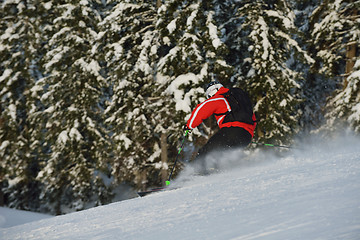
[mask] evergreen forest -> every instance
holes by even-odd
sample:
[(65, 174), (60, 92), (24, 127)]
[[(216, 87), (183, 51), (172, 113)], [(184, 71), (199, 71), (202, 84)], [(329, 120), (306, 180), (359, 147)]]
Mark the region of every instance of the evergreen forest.
[[(203, 86), (216, 79), (227, 87), (239, 87), (250, 93), (257, 118), (257, 125), (254, 141), (265, 143), (290, 145), (303, 136), (322, 133), (324, 137), (341, 129), (360, 134), (360, 0), (117, 0), (0, 0), (0, 205), (20, 209), (49, 213), (58, 215), (116, 201), (127, 186), (136, 190), (163, 185), (171, 170), (184, 132), (183, 127), (195, 106), (205, 99)], [(218, 128), (214, 119), (210, 118), (192, 132), (180, 157), (189, 161), (195, 153)], [(181, 169), (180, 165), (175, 170), (175, 176)]]

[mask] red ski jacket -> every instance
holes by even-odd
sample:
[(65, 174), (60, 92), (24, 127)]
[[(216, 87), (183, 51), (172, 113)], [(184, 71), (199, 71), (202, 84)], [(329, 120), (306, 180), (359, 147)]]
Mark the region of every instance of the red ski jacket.
[(217, 115), (218, 114), (225, 113), (231, 110), (230, 106), (228, 102), (222, 94), (223, 94), (230, 90), (224, 87), (221, 87), (217, 93), (212, 97), (197, 105), (197, 106), (193, 111), (190, 118), (187, 122), (187, 127), (191, 129), (195, 128), (202, 123), (202, 122), (213, 114), (216, 114), (215, 116), (217, 123), (220, 128), (227, 127), (239, 127), (243, 128), (247, 131), (254, 137), (255, 126), (256, 128), (256, 118), (254, 113), (252, 118), (255, 124), (249, 124), (237, 121), (232, 122), (222, 123), (224, 118), (226, 114), (221, 115)]

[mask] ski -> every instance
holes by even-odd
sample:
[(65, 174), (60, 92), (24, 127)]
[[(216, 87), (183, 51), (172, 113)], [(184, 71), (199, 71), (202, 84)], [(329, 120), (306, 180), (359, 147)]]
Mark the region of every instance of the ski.
[(150, 194), (156, 192), (163, 191), (166, 189), (162, 187), (158, 187), (160, 188), (156, 188), (144, 191), (137, 192), (137, 194), (141, 197), (143, 197)]
[(178, 187), (174, 188), (164, 187), (158, 187), (160, 188), (156, 188), (144, 191), (137, 192), (137, 193), (139, 197), (143, 197), (148, 195), (152, 193), (164, 191), (166, 191), (178, 189)]

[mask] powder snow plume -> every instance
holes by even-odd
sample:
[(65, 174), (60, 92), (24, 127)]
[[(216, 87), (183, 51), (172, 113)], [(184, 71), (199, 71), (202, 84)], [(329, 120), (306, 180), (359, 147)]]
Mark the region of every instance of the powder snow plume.
[[(175, 180), (173, 185), (177, 187), (189, 184), (196, 180), (197, 176), (206, 175), (210, 175), (219, 173), (223, 173), (240, 170), (246, 171), (247, 168), (258, 167), (270, 164), (276, 162), (284, 162), (284, 164), (292, 159), (325, 159), (332, 156), (359, 152), (360, 138), (350, 133), (339, 133), (331, 136), (327, 135), (313, 135), (299, 140), (289, 148), (281, 148), (274, 146), (265, 147), (260, 150), (256, 150), (252, 151), (247, 149), (239, 149), (223, 151), (216, 151), (210, 154), (203, 159), (186, 164), (184, 169)], [(204, 169), (208, 169), (210, 171), (204, 171)]]

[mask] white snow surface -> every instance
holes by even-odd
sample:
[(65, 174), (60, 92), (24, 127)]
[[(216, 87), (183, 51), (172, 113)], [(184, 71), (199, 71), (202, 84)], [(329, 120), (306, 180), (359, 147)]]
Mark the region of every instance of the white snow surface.
[[(36, 221), (43, 219), (47, 219), (52, 217), (54, 216), (43, 214), (30, 212), (28, 211), (17, 210), (8, 208), (0, 207), (0, 230), (2, 229), (9, 228), (15, 226), (20, 225), (31, 222)], [(2, 239), (1, 236), (1, 232), (0, 235), (0, 239)]]
[(207, 176), (195, 176), (186, 174), (192, 170), (188, 167), (171, 185), (175, 189), (98, 207), (83, 211), (41, 220), (13, 227), (0, 229), (0, 239), (148, 239), (256, 239), (326, 239), (359, 240), (360, 234), (360, 139), (347, 137), (330, 142), (324, 143), (324, 139), (307, 140), (308, 146), (302, 146), (303, 150), (296, 150), (276, 156), (262, 151), (252, 155), (246, 155), (235, 152), (226, 154), (219, 163), (222, 172)]

